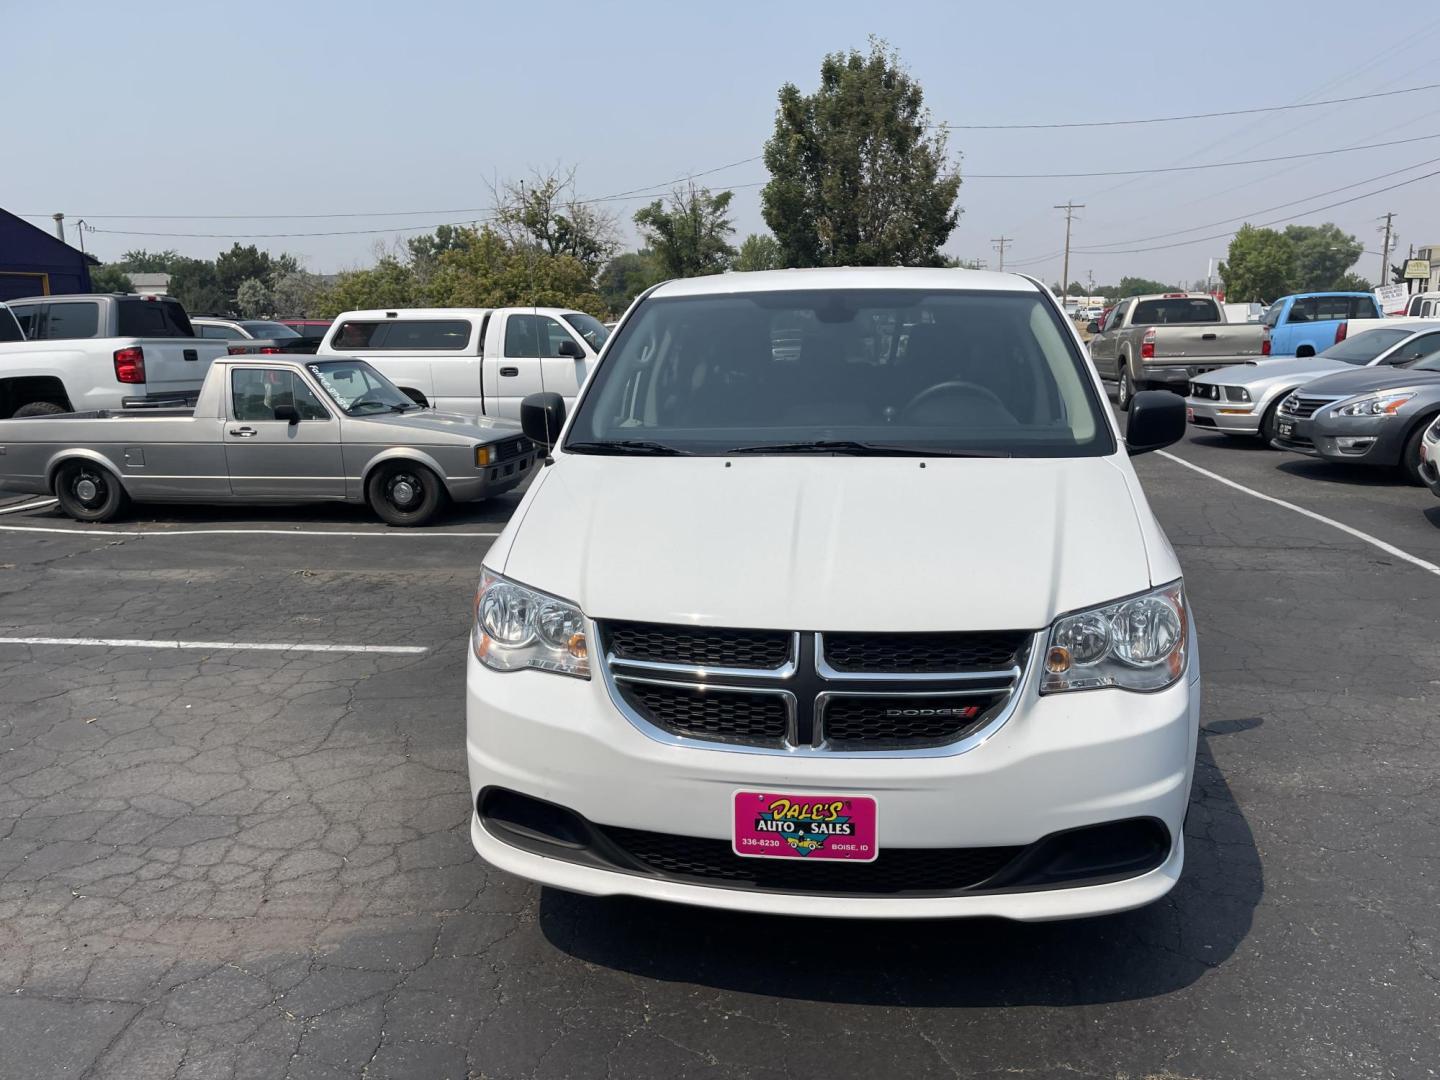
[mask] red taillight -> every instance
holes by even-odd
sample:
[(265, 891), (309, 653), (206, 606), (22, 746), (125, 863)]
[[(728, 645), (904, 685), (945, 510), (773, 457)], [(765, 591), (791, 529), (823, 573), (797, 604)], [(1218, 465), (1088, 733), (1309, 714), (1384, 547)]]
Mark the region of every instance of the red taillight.
[(272, 346), (266, 346), (258, 349), (259, 354), (279, 354), (283, 352), (280, 348)]
[(1152, 359), (1155, 355), (1155, 328), (1147, 328), (1142, 338), (1141, 353), (1142, 359)]
[(113, 355), (114, 368), (116, 377), (119, 382), (129, 384), (143, 384), (146, 380), (143, 350), (140, 346), (117, 349)]
[(231, 345), (227, 347), (227, 355), (242, 355), (248, 353), (249, 351), (247, 347), (238, 345)]
[(1337, 325), (1334, 342), (1338, 344), (1346, 339), (1348, 332), (1348, 321), (1342, 321)]
[(1269, 327), (1262, 327), (1262, 337), (1261, 341), (1260, 356), (1271, 356), (1271, 333)]

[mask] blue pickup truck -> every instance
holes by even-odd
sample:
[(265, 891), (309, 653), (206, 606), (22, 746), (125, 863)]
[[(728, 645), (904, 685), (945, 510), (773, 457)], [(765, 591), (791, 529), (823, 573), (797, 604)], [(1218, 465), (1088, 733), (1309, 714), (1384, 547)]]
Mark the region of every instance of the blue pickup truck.
[(1316, 355), (1335, 344), (1340, 325), (1350, 319), (1369, 319), (1383, 317), (1375, 296), (1368, 292), (1313, 292), (1289, 295), (1278, 300), (1267, 310), (1262, 322), (1266, 332), (1261, 344), (1263, 355), (1304, 357)]

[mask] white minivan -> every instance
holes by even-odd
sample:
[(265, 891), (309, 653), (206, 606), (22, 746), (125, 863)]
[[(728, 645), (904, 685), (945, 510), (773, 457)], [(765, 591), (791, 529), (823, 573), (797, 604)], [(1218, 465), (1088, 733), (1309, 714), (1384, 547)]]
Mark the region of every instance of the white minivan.
[(1165, 390), (1137, 393), (1122, 438), (1082, 343), (1055, 298), (1030, 277), (948, 269), (820, 269), (728, 274), (663, 283), (638, 299), (615, 331), (573, 410), (549, 392), (526, 401), (521, 424), (553, 453), (482, 563), (467, 665), (467, 741), (473, 846), (494, 866), (576, 893), (633, 895), (725, 909), (835, 917), (1002, 916), (1031, 921), (1120, 911), (1157, 900), (1179, 879), (1198, 728), (1201, 664), (1179, 565), (1127, 458), (1177, 441), (1186, 430), (1183, 401)]
[(335, 319), (316, 353), (321, 356), (351, 356), (363, 358), (420, 403), (445, 411), (470, 415), (517, 419), (522, 398), (537, 392), (555, 392), (572, 404), (591, 364), (610, 332), (592, 315), (566, 309), (527, 307), (487, 309), (455, 308), (369, 310), (344, 312)]

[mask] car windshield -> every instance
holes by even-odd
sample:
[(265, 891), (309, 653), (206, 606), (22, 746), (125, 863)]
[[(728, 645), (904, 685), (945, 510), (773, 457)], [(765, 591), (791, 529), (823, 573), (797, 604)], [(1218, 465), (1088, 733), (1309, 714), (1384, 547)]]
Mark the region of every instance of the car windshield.
[(610, 335), (610, 331), (597, 319), (587, 314), (571, 312), (562, 315), (563, 319), (578, 333), (582, 336), (593, 351), (598, 352)]
[(1369, 330), (1350, 338), (1325, 350), (1319, 355), (1324, 358), (1355, 365), (1365, 365), (1412, 334), (1413, 330), (1406, 327)]
[(1114, 440), (1072, 334), (1038, 292), (853, 290), (784, 291), (648, 299), (629, 320), (597, 369), (564, 446), (577, 453), (846, 453), (1017, 456), (1086, 456), (1113, 453)]
[(308, 369), (325, 391), (343, 411), (352, 416), (371, 415), (383, 412), (402, 412), (421, 407), (367, 362), (351, 360), (317, 362), (306, 365)]
[(278, 322), (251, 320), (239, 324), (255, 338), (284, 339), (296, 339), (301, 336), (293, 329)]

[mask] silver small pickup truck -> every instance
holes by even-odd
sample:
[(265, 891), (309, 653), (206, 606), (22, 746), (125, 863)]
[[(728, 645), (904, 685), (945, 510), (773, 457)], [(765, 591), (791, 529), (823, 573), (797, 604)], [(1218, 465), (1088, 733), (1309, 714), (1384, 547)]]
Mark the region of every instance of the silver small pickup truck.
[(233, 357), (212, 363), (194, 408), (153, 409), (141, 414), (104, 410), (0, 420), (0, 487), (57, 497), (62, 509), (79, 522), (109, 521), (121, 513), (128, 502), (269, 503), (331, 501), (367, 504), (391, 526), (426, 524), (448, 500), (473, 501), (498, 495), (519, 485), (537, 461), (538, 450), (514, 422), (443, 414), (419, 406), (365, 361), (350, 359), (286, 359), (278, 357)]

